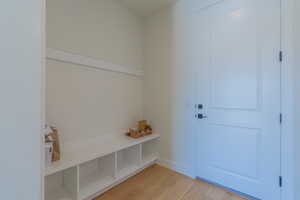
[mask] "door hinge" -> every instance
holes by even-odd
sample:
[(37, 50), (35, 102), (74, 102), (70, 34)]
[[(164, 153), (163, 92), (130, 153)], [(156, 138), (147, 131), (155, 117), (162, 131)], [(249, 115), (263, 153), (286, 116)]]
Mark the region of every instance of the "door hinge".
[(279, 176), (279, 187), (282, 187), (282, 176)]
[(279, 61), (282, 62), (283, 60), (283, 51), (280, 51), (279, 54)]
[(283, 121), (283, 116), (281, 112), (280, 114), (279, 117), (279, 121), (281, 125)]

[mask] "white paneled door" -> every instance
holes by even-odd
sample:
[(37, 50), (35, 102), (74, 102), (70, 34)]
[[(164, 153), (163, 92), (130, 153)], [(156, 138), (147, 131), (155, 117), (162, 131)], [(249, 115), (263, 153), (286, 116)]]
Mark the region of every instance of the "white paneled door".
[(280, 200), (279, 178), (280, 174), (280, 65), (279, 57), (280, 47), (280, 0), (202, 0), (194, 10), (192, 16), (192, 36), (193, 40), (191, 58), (195, 71), (196, 90), (198, 107), (196, 105), (197, 131), (197, 176), (259, 199), (268, 200)]

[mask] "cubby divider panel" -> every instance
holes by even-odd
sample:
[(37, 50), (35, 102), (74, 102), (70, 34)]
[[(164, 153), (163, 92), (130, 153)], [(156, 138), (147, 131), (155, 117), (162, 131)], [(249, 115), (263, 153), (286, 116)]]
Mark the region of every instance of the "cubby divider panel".
[(79, 183), (80, 181), (79, 189), (80, 196), (79, 200), (84, 199), (104, 189), (114, 183), (115, 177), (115, 154), (113, 153), (106, 156), (90, 161), (80, 165), (79, 168)]
[(78, 188), (78, 184), (77, 167), (73, 167), (60, 172), (56, 173), (45, 177), (45, 200), (77, 200)]
[(139, 167), (141, 163), (141, 145), (136, 145), (123, 150), (122, 150), (117, 153), (117, 172), (119, 177), (124, 177), (129, 175)]
[(158, 158), (158, 139), (154, 139), (146, 142), (142, 144), (142, 162), (145, 163), (151, 162)]

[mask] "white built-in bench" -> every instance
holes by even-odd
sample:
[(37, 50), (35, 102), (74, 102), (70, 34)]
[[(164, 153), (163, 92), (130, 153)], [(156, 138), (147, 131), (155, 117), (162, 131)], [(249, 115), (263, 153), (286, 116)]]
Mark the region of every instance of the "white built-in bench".
[(62, 159), (46, 169), (45, 174), (45, 200), (82, 200), (91, 199), (111, 188), (156, 162), (158, 158), (157, 149), (158, 140), (160, 136), (158, 134), (154, 134), (138, 139), (132, 139), (125, 136), (126, 135), (105, 138), (105, 137), (95, 139), (78, 144), (71, 145), (62, 152)]

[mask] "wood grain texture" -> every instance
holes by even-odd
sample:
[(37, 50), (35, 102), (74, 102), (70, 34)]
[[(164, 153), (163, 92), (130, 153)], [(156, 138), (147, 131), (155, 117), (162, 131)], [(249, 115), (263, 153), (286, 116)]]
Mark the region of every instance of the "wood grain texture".
[(95, 199), (96, 200), (246, 200), (238, 196), (225, 190), (201, 181), (197, 181), (190, 178), (158, 165), (153, 165), (142, 172), (116, 187), (112, 189)]

